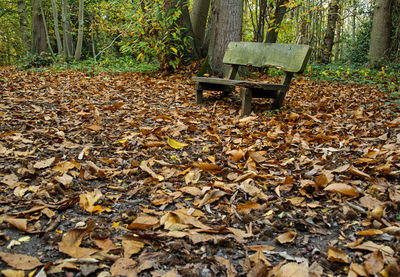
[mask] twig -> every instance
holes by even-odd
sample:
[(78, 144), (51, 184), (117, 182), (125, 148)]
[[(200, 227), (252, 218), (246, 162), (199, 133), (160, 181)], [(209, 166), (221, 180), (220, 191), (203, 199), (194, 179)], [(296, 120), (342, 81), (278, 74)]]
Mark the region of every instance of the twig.
[(345, 199), (344, 203), (351, 208), (361, 213), (361, 214), (365, 214), (363, 215), (367, 214), (367, 213), (364, 208), (361, 207), (353, 204), (349, 202), (346, 200)]

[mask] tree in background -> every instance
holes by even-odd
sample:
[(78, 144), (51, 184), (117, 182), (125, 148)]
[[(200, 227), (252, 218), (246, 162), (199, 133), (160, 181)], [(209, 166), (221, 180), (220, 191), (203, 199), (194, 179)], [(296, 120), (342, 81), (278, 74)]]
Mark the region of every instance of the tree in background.
[(39, 55), (43, 52), (47, 51), (46, 37), (46, 33), (44, 20), (41, 11), (41, 0), (33, 0), (32, 7), (32, 42), (31, 53), (35, 55)]
[(392, 0), (376, 0), (374, 8), (374, 12), (369, 51), (369, 55), (370, 65), (373, 67), (379, 67), (382, 63), (383, 59), (388, 58), (390, 53), (390, 48), (392, 24), (392, 14), (391, 10), (392, 4)]
[(332, 0), (329, 5), (328, 16), (327, 26), (326, 27), (325, 34), (322, 47), (322, 52), (319, 58), (319, 62), (324, 63), (329, 63), (333, 48), (335, 35), (336, 25), (339, 15), (339, 0)]
[(243, 0), (214, 0), (212, 5), (213, 19), (212, 33), (208, 52), (211, 70), (213, 75), (214, 74), (222, 76), (224, 73), (224, 69), (222, 59), (228, 44), (233, 41), (241, 41), (243, 13)]

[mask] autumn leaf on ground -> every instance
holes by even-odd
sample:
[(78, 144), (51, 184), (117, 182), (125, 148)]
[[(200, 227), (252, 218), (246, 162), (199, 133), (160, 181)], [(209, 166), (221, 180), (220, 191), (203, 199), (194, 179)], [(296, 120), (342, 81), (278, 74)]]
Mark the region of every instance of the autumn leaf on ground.
[(25, 270), (31, 270), (37, 267), (42, 265), (42, 263), (35, 257), (30, 256), (21, 254), (13, 254), (2, 252), (0, 252), (0, 258), (10, 266), (16, 269)]
[(289, 231), (282, 234), (277, 237), (276, 238), (277, 241), (282, 244), (289, 243), (290, 243), (297, 237), (298, 233), (294, 231)]
[(135, 269), (137, 264), (137, 262), (131, 259), (127, 258), (119, 258), (119, 259), (115, 261), (113, 265), (111, 267), (110, 272), (112, 276), (117, 276), (136, 277), (137, 273)]
[(338, 248), (330, 247), (328, 251), (328, 260), (331, 261), (342, 263), (349, 263), (349, 259), (346, 253), (339, 249)]
[(277, 277), (295, 277), (293, 276), (300, 277), (308, 277), (309, 275), (309, 269), (308, 262), (306, 261), (300, 264), (296, 263), (288, 263), (282, 266), (275, 275)]
[(323, 190), (330, 192), (336, 192), (344, 195), (357, 197), (359, 194), (352, 186), (342, 183), (333, 183), (329, 185)]
[(175, 140), (168, 137), (167, 141), (168, 145), (175, 149), (180, 149), (184, 147), (188, 146), (188, 144), (179, 142)]
[(122, 243), (122, 245), (124, 249), (124, 256), (125, 258), (129, 258), (134, 254), (135, 254), (139, 253), (144, 246), (144, 243), (140, 241), (132, 240), (123, 240)]
[(87, 194), (82, 194), (80, 195), (79, 206), (81, 209), (86, 211), (90, 213), (93, 212), (94, 207), (95, 203), (103, 197), (103, 195), (100, 190), (96, 189), (95, 191), (86, 193)]

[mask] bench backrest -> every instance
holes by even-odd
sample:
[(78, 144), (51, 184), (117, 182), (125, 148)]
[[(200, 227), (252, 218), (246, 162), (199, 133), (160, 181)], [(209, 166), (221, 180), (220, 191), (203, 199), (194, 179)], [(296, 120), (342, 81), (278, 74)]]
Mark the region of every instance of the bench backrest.
[(287, 44), (266, 43), (248, 42), (230, 42), (224, 55), (223, 62), (226, 64), (247, 66), (260, 67), (264, 67), (271, 66), (283, 69), (285, 71), (289, 72), (300, 73), (304, 71), (311, 53), (311, 47), (307, 45)]

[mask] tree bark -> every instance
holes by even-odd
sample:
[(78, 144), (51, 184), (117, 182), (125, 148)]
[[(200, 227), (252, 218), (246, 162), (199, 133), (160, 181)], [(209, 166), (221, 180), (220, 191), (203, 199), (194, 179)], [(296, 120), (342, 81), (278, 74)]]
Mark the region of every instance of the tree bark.
[(63, 43), (64, 57), (68, 58), (72, 56), (74, 51), (73, 44), (72, 31), (69, 14), (69, 9), (68, 0), (62, 0), (62, 15), (63, 35)]
[(41, 11), (41, 0), (33, 0), (32, 7), (32, 44), (31, 53), (35, 55), (39, 55), (43, 52), (46, 52), (47, 48), (46, 41), (45, 27)]
[(391, 8), (392, 0), (377, 0), (375, 4), (372, 28), (370, 42), (369, 55), (370, 65), (373, 67), (379, 67), (380, 63), (383, 59), (388, 57), (390, 51), (391, 31)]
[(212, 10), (214, 18), (214, 24), (210, 41), (209, 54), (209, 58), (212, 74), (223, 76), (225, 69), (222, 62), (225, 51), (229, 42), (236, 41), (241, 41), (243, 12), (243, 0), (214, 0)]
[(81, 57), (82, 46), (83, 42), (83, 38), (84, 18), (84, 0), (80, 0), (79, 3), (78, 25), (78, 35), (77, 42), (76, 46), (75, 53), (74, 57), (75, 61), (79, 61)]
[(63, 51), (63, 49), (60, 35), (59, 30), (58, 16), (57, 7), (55, 1), (56, 0), (51, 0), (52, 6), (53, 15), (54, 25), (54, 29), (56, 37), (57, 46), (58, 50), (58, 54), (61, 55)]
[(26, 14), (26, 7), (25, 0), (18, 0), (18, 11), (19, 15), (20, 33), (21, 39), (23, 46), (24, 55), (26, 55), (29, 51), (29, 46), (28, 42), (29, 42), (28, 28), (28, 24)]
[(52, 56), (54, 57), (54, 53), (52, 49), (51, 42), (50, 44), (50, 39), (47, 26), (46, 20), (42, 5), (40, 4), (41, 15), (42, 15), (45, 31), (46, 40), (47, 42), (48, 48)]
[(194, 45), (196, 50), (199, 57), (203, 57), (207, 54), (201, 49), (205, 36), (208, 15), (210, 8), (210, 0), (195, 0), (193, 4), (192, 10), (190, 14), (190, 18), (193, 30), (194, 38)]
[(277, 0), (273, 15), (274, 15), (275, 20), (269, 27), (269, 29), (266, 36), (265, 42), (268, 43), (274, 43), (277, 41), (279, 28), (283, 20), (287, 10), (286, 4), (288, 0)]
[(332, 0), (330, 4), (329, 3), (328, 18), (327, 27), (325, 33), (324, 39), (322, 47), (322, 51), (321, 55), (319, 59), (319, 62), (324, 63), (329, 63), (332, 52), (334, 41), (335, 32), (339, 9), (339, 0)]

